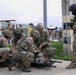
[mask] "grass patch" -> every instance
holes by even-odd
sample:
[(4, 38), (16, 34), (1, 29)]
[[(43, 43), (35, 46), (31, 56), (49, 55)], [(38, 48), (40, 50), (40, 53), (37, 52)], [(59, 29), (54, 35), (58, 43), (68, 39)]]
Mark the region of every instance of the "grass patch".
[(7, 48), (8, 46), (11, 50), (12, 46), (11, 44), (7, 44)]
[(58, 41), (59, 42), (51, 42), (52, 46), (56, 48), (54, 54), (53, 58), (55, 59), (64, 60), (71, 60), (72, 59), (70, 55), (66, 54), (68, 53), (63, 54), (63, 46), (62, 42)]
[[(55, 59), (64, 60), (71, 60), (72, 59), (71, 56), (66, 53), (64, 54), (62, 54), (63, 50), (63, 46), (62, 42), (58, 41), (59, 42), (51, 42), (52, 45), (55, 49), (56, 47), (53, 58)], [(12, 48), (11, 44), (8, 44), (7, 47), (9, 47), (11, 49)]]

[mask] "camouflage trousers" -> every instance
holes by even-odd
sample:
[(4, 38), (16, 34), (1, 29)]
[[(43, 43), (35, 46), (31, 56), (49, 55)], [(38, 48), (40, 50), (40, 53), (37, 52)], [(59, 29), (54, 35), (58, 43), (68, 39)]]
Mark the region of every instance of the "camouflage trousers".
[(50, 47), (45, 47), (40, 51), (42, 52), (38, 54), (36, 60), (35, 58), (36, 63), (42, 63), (42, 65), (45, 61), (47, 63), (52, 57), (54, 52), (54, 48)]
[(42, 53), (44, 56), (46, 60), (47, 60), (51, 59), (54, 53), (54, 48), (50, 47), (45, 47), (47, 48), (43, 49)]
[(28, 67), (26, 68), (30, 67), (30, 63), (33, 62), (34, 56), (34, 54), (30, 52), (24, 51), (19, 51), (21, 52), (16, 52), (14, 55), (15, 59), (19, 61), (19, 63), (20, 61), (22, 65)]
[(71, 63), (70, 62), (69, 66), (66, 67), (66, 69), (72, 69), (76, 68), (76, 34), (74, 35), (73, 48), (73, 55)]
[(76, 33), (74, 36), (73, 47), (73, 60), (74, 58), (76, 63)]
[(35, 63), (42, 64), (45, 62), (45, 59), (42, 53), (39, 53), (36, 58), (35, 61)]
[(7, 60), (10, 53), (11, 49), (10, 51), (10, 48), (4, 47), (6, 48), (0, 48), (0, 53), (1, 59), (2, 61), (6, 61), (6, 58)]

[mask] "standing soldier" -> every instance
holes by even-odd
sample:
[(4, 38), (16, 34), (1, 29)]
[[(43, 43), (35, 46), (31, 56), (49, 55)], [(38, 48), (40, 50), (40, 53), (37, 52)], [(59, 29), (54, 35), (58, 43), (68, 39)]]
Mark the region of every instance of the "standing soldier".
[(61, 27), (58, 33), (59, 37), (59, 41), (63, 40), (62, 39), (62, 30)]
[(18, 28), (22, 31), (23, 34), (24, 32), (24, 30), (21, 24), (20, 24)]
[(72, 24), (74, 24), (70, 26), (73, 26), (74, 40), (73, 43), (73, 55), (71, 63), (69, 64), (70, 65), (65, 68), (68, 69), (72, 69), (76, 68), (76, 4), (72, 4), (69, 8), (69, 12), (70, 10), (74, 16), (73, 21), (72, 19)]
[(10, 25), (12, 24), (8, 24), (8, 25), (7, 29), (11, 31), (12, 33), (13, 29), (12, 26)]
[[(8, 23), (8, 25), (7, 29), (11, 31), (12, 32), (13, 32), (13, 28), (10, 23), (9, 25)], [(8, 39), (8, 44), (10, 44), (11, 39)]]
[(0, 57), (1, 55), (0, 63), (1, 63), (5, 62), (8, 58), (9, 55), (11, 51), (10, 48), (6, 47), (7, 43), (7, 40), (11, 38), (12, 36), (12, 34), (10, 30), (3, 30), (2, 32), (2, 36), (0, 36)]

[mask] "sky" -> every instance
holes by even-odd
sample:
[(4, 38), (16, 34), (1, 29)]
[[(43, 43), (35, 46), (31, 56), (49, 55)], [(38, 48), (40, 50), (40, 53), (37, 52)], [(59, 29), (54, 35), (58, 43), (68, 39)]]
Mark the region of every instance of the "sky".
[[(0, 0), (0, 20), (7, 20), (11, 19), (9, 20), (15, 19), (16, 21), (16, 23), (20, 23), (25, 24), (34, 23), (32, 24), (37, 25), (39, 23), (43, 23), (43, 0)], [(61, 4), (61, 0), (47, 0), (47, 27), (52, 26), (62, 27), (62, 10), (61, 7), (62, 9)]]

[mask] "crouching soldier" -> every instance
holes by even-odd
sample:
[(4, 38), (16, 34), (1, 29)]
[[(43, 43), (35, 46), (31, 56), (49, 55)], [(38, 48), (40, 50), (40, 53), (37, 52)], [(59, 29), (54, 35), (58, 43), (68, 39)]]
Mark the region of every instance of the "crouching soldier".
[(6, 63), (6, 59), (7, 60), (9, 56), (11, 51), (10, 48), (6, 47), (7, 43), (7, 40), (11, 38), (12, 36), (12, 34), (10, 30), (3, 30), (2, 32), (2, 36), (0, 36), (0, 66), (7, 66), (8, 64), (7, 62), (7, 64), (3, 64), (3, 65), (1, 64), (5, 62)]
[[(39, 39), (41, 39), (42, 37), (40, 38), (40, 34), (39, 31), (37, 29), (33, 29), (31, 32), (30, 35), (33, 38), (33, 41), (34, 41), (34, 48), (35, 48), (35, 52), (34, 52), (34, 61), (33, 64), (36, 64), (36, 66), (40, 64), (40, 65), (45, 65), (45, 64), (48, 60), (51, 59), (52, 56), (54, 52), (54, 48), (52, 48), (50, 43), (46, 43), (46, 45), (44, 44), (44, 50), (41, 48), (40, 50), (38, 46), (39, 43), (38, 41), (39, 41)], [(41, 42), (41, 43), (43, 43)], [(45, 47), (46, 46), (46, 47)]]
[(21, 30), (19, 29), (17, 29), (13, 31), (13, 35), (12, 46), (12, 52), (13, 58), (12, 56), (13, 60), (8, 67), (10, 71), (12, 67), (15, 66), (25, 72), (31, 72), (30, 68), (30, 64), (33, 60), (34, 56), (33, 54), (29, 49), (29, 45), (27, 44), (31, 44), (31, 41), (30, 43), (26, 42), (29, 40), (30, 41), (30, 40), (31, 39), (27, 39), (27, 37), (23, 35), (22, 34)]
[(36, 27), (37, 30), (39, 31), (40, 35), (38, 39), (37, 45), (38, 47), (41, 51), (41, 52), (43, 55), (45, 59), (46, 64), (48, 60), (49, 61), (52, 57), (54, 52), (54, 48), (52, 48), (50, 39), (49, 34), (49, 32), (43, 28), (43, 27), (42, 23), (38, 23)]

